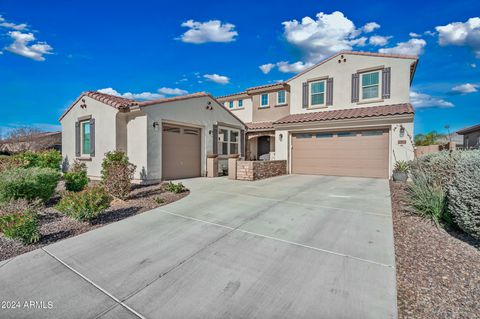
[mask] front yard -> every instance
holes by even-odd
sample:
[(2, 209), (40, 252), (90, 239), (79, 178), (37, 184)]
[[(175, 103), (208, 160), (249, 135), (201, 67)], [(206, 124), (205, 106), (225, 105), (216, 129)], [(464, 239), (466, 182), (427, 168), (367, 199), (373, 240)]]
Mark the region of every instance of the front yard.
[(7, 238), (0, 232), (0, 261), (40, 248), (44, 246), (66, 238), (75, 236), (85, 232), (128, 217), (145, 212), (154, 208), (174, 202), (188, 195), (188, 191), (177, 193), (167, 191), (165, 188), (166, 183), (161, 184), (147, 185), (134, 185), (127, 199), (123, 200), (115, 199), (111, 202), (111, 206), (95, 218), (89, 221), (81, 222), (68, 217), (61, 213), (54, 207), (60, 199), (60, 192), (64, 190), (61, 184), (57, 189), (56, 195), (45, 204), (45, 208), (42, 212), (38, 214), (38, 223), (40, 235), (40, 240), (33, 244), (25, 245), (20, 241)]

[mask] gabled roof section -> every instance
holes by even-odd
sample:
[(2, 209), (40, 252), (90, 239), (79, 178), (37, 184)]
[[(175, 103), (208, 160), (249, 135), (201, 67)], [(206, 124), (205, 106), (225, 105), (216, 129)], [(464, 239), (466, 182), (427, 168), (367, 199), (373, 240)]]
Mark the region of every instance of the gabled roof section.
[(339, 120), (348, 119), (367, 118), (383, 116), (405, 115), (414, 114), (412, 104), (406, 103), (404, 104), (397, 104), (391, 105), (356, 108), (335, 110), (296, 114), (292, 114), (278, 120), (273, 123), (274, 125), (283, 124), (300, 123), (322, 121)]
[(138, 102), (138, 105), (142, 107), (143, 106), (147, 106), (156, 104), (160, 104), (169, 102), (185, 100), (193, 98), (203, 97), (207, 97), (208, 96), (213, 98), (209, 93), (203, 92), (198, 92), (190, 94), (189, 94), (172, 97), (166, 98), (161, 98), (161, 99)]
[(480, 124), (478, 124), (473, 126), (472, 126), (462, 129), (456, 132), (459, 134), (462, 135), (472, 132), (476, 131), (480, 131)]
[(81, 94), (68, 108), (62, 115), (59, 119), (60, 122), (66, 114), (73, 108), (73, 106), (85, 96), (87, 96), (93, 99), (115, 108), (121, 110), (126, 110), (133, 106), (138, 105), (138, 102), (134, 100), (99, 92), (95, 91), (86, 91)]
[(273, 124), (273, 122), (248, 122), (250, 123), (245, 123), (246, 126), (249, 131), (252, 130), (265, 130), (269, 129), (273, 130), (274, 129)]
[(284, 88), (286, 86), (286, 82), (279, 82), (277, 83), (269, 84), (253, 87), (247, 89), (246, 92), (250, 94), (258, 92)]
[(340, 55), (345, 54), (355, 55), (370, 56), (380, 57), (393, 58), (407, 59), (411, 59), (415, 60), (411, 68), (411, 79), (413, 79), (413, 75), (415, 71), (416, 65), (418, 62), (418, 56), (412, 55), (392, 54), (376, 53), (372, 52), (354, 51), (339, 51), (316, 64), (297, 74), (291, 78), (284, 82), (287, 83), (302, 75), (323, 64), (335, 58)]
[(239, 92), (225, 95), (221, 96), (217, 96), (216, 99), (220, 101), (230, 98), (239, 97), (248, 97), (248, 95), (246, 91), (241, 91), (243, 92)]

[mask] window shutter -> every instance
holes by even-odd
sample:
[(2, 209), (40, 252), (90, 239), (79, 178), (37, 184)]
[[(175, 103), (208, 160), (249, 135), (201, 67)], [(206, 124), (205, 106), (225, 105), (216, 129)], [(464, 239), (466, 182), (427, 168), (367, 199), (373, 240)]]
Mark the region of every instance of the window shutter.
[(384, 67), (382, 74), (382, 99), (388, 99), (390, 98), (391, 86), (391, 68), (389, 67), (385, 68)]
[(245, 130), (242, 129), (240, 132), (240, 156), (243, 158), (245, 155)]
[(328, 78), (327, 80), (326, 97), (326, 105), (328, 106), (333, 105), (333, 78)]
[(352, 75), (351, 99), (352, 103), (355, 103), (359, 101), (359, 74), (357, 73), (353, 74)]
[(305, 81), (302, 85), (302, 107), (304, 108), (308, 108), (308, 102), (309, 96), (308, 98), (309, 92), (308, 83), (306, 82)]
[(77, 122), (75, 122), (75, 155), (76, 157), (80, 157), (80, 142), (81, 144), (80, 137), (80, 124), (77, 120)]
[(95, 120), (96, 119), (92, 118), (90, 120), (90, 155), (91, 157), (95, 157)]
[(214, 124), (213, 127), (212, 131), (213, 143), (213, 154), (218, 154), (218, 125)]

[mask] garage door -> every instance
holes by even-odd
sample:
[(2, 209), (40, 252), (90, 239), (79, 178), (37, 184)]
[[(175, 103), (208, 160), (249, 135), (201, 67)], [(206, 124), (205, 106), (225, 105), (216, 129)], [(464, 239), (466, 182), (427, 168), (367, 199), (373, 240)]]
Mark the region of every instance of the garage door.
[(306, 133), (293, 134), (292, 139), (292, 173), (303, 174), (317, 174), (324, 175), (370, 177), (388, 178), (389, 174), (388, 166), (389, 160), (389, 134), (387, 130), (363, 130), (359, 131), (354, 131)]
[(167, 180), (193, 177), (197, 177), (201, 175), (201, 148), (200, 129), (198, 128), (180, 126), (167, 124), (163, 124), (162, 147), (162, 179)]

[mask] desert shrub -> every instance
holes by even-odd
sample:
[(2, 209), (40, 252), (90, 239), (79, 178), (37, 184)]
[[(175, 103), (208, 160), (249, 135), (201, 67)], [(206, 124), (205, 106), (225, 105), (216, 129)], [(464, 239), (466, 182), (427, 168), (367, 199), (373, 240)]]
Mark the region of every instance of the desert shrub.
[(71, 191), (75, 192), (82, 191), (87, 185), (89, 180), (87, 176), (86, 165), (83, 163), (75, 161), (72, 166), (69, 172), (64, 173), (63, 177), (65, 181), (65, 187), (67, 191)]
[(21, 165), (25, 168), (37, 167), (44, 168), (50, 168), (56, 170), (60, 170), (61, 167), (62, 157), (60, 152), (56, 150), (50, 150), (46, 151), (36, 152), (28, 151), (14, 156), (24, 164)]
[(0, 156), (0, 173), (4, 171), (16, 168), (22, 167), (23, 163), (22, 161), (15, 156)]
[(14, 199), (28, 199), (26, 200), (40, 199), (45, 201), (52, 197), (53, 194), (60, 178), (60, 173), (50, 168), (42, 168), (35, 167), (31, 168), (17, 168), (0, 173), (0, 202), (5, 202)]
[(436, 185), (445, 188), (447, 184), (451, 181), (456, 163), (457, 160), (463, 156), (462, 153), (464, 152), (455, 152), (444, 151), (425, 155), (416, 159), (412, 162), (410, 166), (412, 174), (417, 174), (422, 173), (428, 176), (430, 181)]
[(162, 198), (158, 196), (154, 197), (153, 199), (157, 204), (161, 204), (165, 203), (165, 200)]
[(105, 157), (102, 163), (102, 182), (109, 193), (115, 197), (122, 199), (126, 199), (130, 193), (131, 185), (136, 166), (128, 162), (128, 158), (125, 153), (116, 151), (117, 152), (108, 152)]
[(409, 186), (410, 202), (410, 208), (416, 213), (420, 215), (433, 220), (438, 225), (442, 222), (451, 223), (451, 217), (447, 211), (446, 198), (445, 192), (443, 190), (440, 186), (434, 184), (424, 172), (417, 172), (412, 175), (412, 182)]
[(93, 186), (95, 187), (88, 188), (80, 192), (65, 192), (56, 207), (59, 211), (72, 218), (81, 221), (91, 220), (107, 209), (110, 205), (112, 199), (103, 186)]
[(456, 164), (452, 180), (447, 186), (448, 208), (453, 217), (454, 222), (464, 231), (480, 241), (480, 151), (465, 151), (462, 157)]
[(177, 193), (181, 193), (185, 191), (186, 189), (182, 183), (177, 183), (169, 182), (165, 187), (166, 190), (170, 192)]
[(37, 242), (39, 240), (40, 236), (38, 229), (37, 214), (41, 206), (40, 201), (29, 202), (23, 199), (15, 200), (0, 205), (0, 231), (3, 232), (6, 237), (14, 239), (20, 239), (25, 244), (29, 244)]

